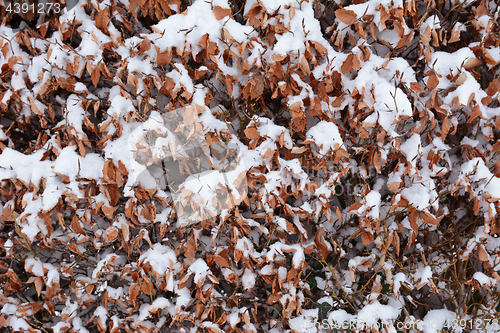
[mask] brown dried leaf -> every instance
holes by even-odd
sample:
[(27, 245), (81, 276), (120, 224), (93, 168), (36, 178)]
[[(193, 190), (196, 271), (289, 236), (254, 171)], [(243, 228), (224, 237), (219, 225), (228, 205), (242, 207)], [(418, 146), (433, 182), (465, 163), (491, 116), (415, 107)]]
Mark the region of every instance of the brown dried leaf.
[(363, 28), (360, 22), (356, 22), (355, 27), (356, 30), (358, 34), (362, 39), (366, 39), (366, 33)]
[(138, 308), (138, 305), (136, 300), (138, 296), (139, 296), (141, 291), (140, 287), (134, 284), (129, 287), (129, 304), (133, 303), (135, 308)]
[(328, 249), (328, 247), (325, 240), (323, 236), (320, 232), (317, 232), (315, 235), (314, 241), (317, 249), (318, 249), (323, 260), (327, 260), (326, 259), (330, 252)]
[(215, 254), (214, 256), (214, 260), (216, 264), (222, 267), (230, 267), (230, 266), (226, 258), (223, 257), (218, 254)]
[(452, 43), (460, 41), (460, 34), (461, 32), (459, 28), (457, 27), (458, 23), (453, 27), (451, 34), (451, 36), (448, 42), (448, 43)]
[(71, 223), (71, 227), (73, 230), (73, 231), (82, 235), (86, 235), (86, 234), (78, 217), (76, 216), (78, 215), (74, 215), (74, 216)]
[[(500, 78), (494, 78), (496, 79), (492, 80), (488, 86), (487, 90), (487, 94), (490, 96), (492, 96), (496, 94), (498, 92), (500, 92)], [(499, 126), (498, 128), (500, 128)], [(498, 116), (497, 117), (498, 119)]]
[(250, 127), (246, 129), (245, 128), (244, 132), (247, 138), (250, 139), (258, 139), (260, 137), (260, 133), (259, 132), (256, 128), (252, 127)]
[(484, 262), (489, 261), (489, 257), (487, 253), (481, 244), (480, 246), (479, 244), (477, 254), (480, 261)]
[(169, 63), (172, 59), (172, 52), (170, 48), (165, 51), (160, 52), (160, 49), (156, 46), (155, 46), (157, 54), (157, 63), (159, 66), (163, 66)]
[(30, 104), (31, 111), (37, 115), (41, 117), (42, 115), (42, 114), (36, 105), (34, 99), (30, 96), (28, 96), (28, 97)]
[(419, 214), (420, 217), (424, 223), (426, 223), (434, 225), (438, 225), (439, 223), (437, 219), (431, 214), (427, 212), (423, 211), (422, 210)]
[(35, 290), (36, 290), (38, 296), (40, 296), (43, 286), (43, 279), (40, 277), (36, 277), (34, 281), (35, 286)]
[(303, 55), (301, 59), (301, 68), (304, 74), (308, 75), (310, 74), (310, 70), (308, 62), (305, 56)]
[(231, 14), (231, 9), (227, 8), (224, 8), (219, 6), (215, 6), (213, 11), (217, 20), (220, 20), (227, 16), (230, 16)]
[(495, 162), (494, 167), (495, 176), (500, 178), (500, 159)]
[(437, 86), (439, 84), (439, 80), (435, 72), (433, 70), (429, 77), (427, 83), (427, 87), (428, 85), (429, 90), (434, 90)]
[(475, 104), (472, 108), (470, 117), (467, 121), (467, 123), (468, 123), (472, 122), (475, 118), (480, 117), (482, 114), (482, 112), (481, 112), (478, 104)]
[(425, 92), (424, 91), (424, 90), (420, 84), (416, 82), (411, 82), (410, 85), (411, 89), (417, 93)]
[(373, 155), (373, 163), (376, 169), (379, 174), (381, 173), (381, 162), (380, 155), (375, 151)]
[(401, 186), (401, 182), (394, 182), (387, 185), (387, 186), (389, 190), (395, 193), (399, 188)]
[(272, 149), (268, 148), (263, 157), (264, 158), (268, 158), (273, 156), (274, 155), (274, 151)]
[(114, 226), (111, 226), (107, 228), (105, 232), (105, 242), (108, 243), (112, 242), (113, 241), (117, 238), (119, 233), (118, 229)]
[(457, 79), (455, 82), (456, 85), (458, 86), (462, 85), (465, 81), (467, 77), (468, 76), (464, 73), (462, 73)]
[[(326, 56), (328, 53), (327, 49), (321, 44), (319, 42), (310, 40), (309, 42), (314, 49), (322, 56)], [(291, 8), (293, 8), (292, 6)]]
[(107, 7), (102, 10), (100, 10), (96, 18), (96, 27), (102, 31), (104, 33), (108, 33), (108, 26), (110, 18), (110, 13), (108, 8)]
[(342, 8), (335, 11), (335, 16), (341, 21), (345, 24), (350, 25), (354, 23), (356, 21), (357, 17), (356, 13), (353, 11)]
[(64, 184), (69, 184), (70, 182), (70, 178), (66, 175), (55, 172), (55, 173), (58, 177), (62, 178), (63, 185)]
[(393, 233), (394, 237), (394, 241), (393, 244), (396, 250), (397, 256), (399, 256), (400, 250), (400, 239), (398, 234), (395, 230)]
[(107, 205), (103, 205), (101, 208), (102, 211), (105, 215), (107, 217), (110, 219), (112, 219), (114, 211), (115, 210), (111, 207)]
[(432, 34), (431, 27), (429, 26), (427, 26), (426, 31), (425, 29), (423, 36), (422, 34), (421, 40), (423, 44), (427, 44), (429, 41), (431, 37), (431, 32)]
[(97, 87), (98, 81), (99, 83), (100, 75), (100, 70), (98, 66), (97, 66), (92, 70), (91, 75), (91, 79), (94, 86)]
[(148, 39), (144, 39), (140, 44), (139, 51), (138, 49), (138, 54), (142, 54), (147, 51), (151, 48), (151, 41)]
[(410, 213), (409, 219), (410, 225), (412, 229), (415, 233), (418, 233), (418, 216), (416, 211), (414, 211)]
[(343, 63), (341, 67), (341, 70), (343, 74), (346, 74), (350, 72), (353, 68), (353, 64), (354, 58), (353, 54), (349, 54), (346, 59)]
[(2, 46), (1, 51), (2, 53), (4, 58), (7, 58), (7, 54), (9, 50), (9, 43), (6, 43)]
[(471, 68), (479, 66), (482, 63), (481, 60), (475, 57), (466, 61), (463, 66), (466, 69), (471, 69)]
[(361, 234), (362, 241), (365, 246), (366, 246), (372, 243), (374, 238), (373, 239), (373, 234), (370, 232), (363, 230)]

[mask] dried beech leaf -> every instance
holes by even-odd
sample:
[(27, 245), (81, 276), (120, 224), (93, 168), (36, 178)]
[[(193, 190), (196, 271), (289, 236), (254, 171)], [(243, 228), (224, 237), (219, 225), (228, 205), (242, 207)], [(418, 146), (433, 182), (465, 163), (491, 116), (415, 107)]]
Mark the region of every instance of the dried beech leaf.
[(449, 39), (448, 43), (452, 43), (460, 41), (460, 34), (461, 32), (459, 28), (457, 27), (458, 23), (456, 23), (452, 30), (450, 39)]
[(36, 277), (34, 281), (35, 286), (35, 290), (36, 290), (38, 296), (40, 296), (43, 286), (43, 279), (40, 277)]
[(416, 211), (414, 211), (410, 213), (409, 219), (410, 225), (412, 229), (415, 233), (418, 233), (418, 216)]
[(475, 57), (470, 59), (466, 60), (463, 66), (466, 69), (470, 69), (478, 66), (482, 64), (481, 60)]
[(246, 129), (245, 128), (244, 132), (247, 138), (253, 140), (251, 139), (256, 139), (260, 138), (260, 134), (258, 130), (257, 129), (253, 127), (250, 127)]
[(110, 227), (106, 229), (105, 235), (105, 239), (106, 243), (112, 242), (113, 241), (117, 238), (119, 233), (117, 228), (114, 226), (110, 226)]
[(91, 75), (91, 79), (94, 86), (97, 87), (100, 77), (100, 70), (98, 66), (97, 66), (92, 70)]
[(373, 239), (373, 234), (371, 232), (365, 231), (363, 230), (361, 234), (362, 241), (363, 245), (367, 246), (368, 245), (372, 243), (374, 238)]
[(419, 83), (415, 82), (411, 82), (410, 85), (411, 89), (417, 93), (420, 93), (425, 91)]
[(482, 245), (479, 245), (478, 247), (477, 254), (480, 261), (484, 262), (489, 261), (489, 256), (485, 250)]
[(432, 90), (431, 91), (435, 89), (439, 83), (439, 80), (435, 72), (433, 71), (429, 77), (427, 83), (427, 87), (428, 85), (429, 90)]
[(74, 216), (71, 223), (71, 227), (73, 230), (73, 231), (83, 235), (87, 235), (86, 234), (79, 219), (75, 214)]
[(274, 155), (274, 151), (272, 149), (268, 148), (265, 153), (263, 157), (264, 158), (268, 158), (273, 156)]
[(468, 123), (472, 122), (475, 118), (479, 117), (483, 114), (482, 113), (480, 110), (479, 105), (475, 104), (472, 108), (470, 117), (469, 118), (467, 121), (467, 123)]
[(401, 186), (401, 182), (392, 182), (394, 183), (389, 183), (387, 186), (389, 190), (395, 193), (400, 187)]
[(215, 6), (213, 11), (217, 20), (220, 20), (227, 16), (230, 16), (231, 14), (231, 9), (227, 8), (224, 8), (219, 6)]
[(342, 8), (335, 11), (335, 16), (341, 21), (345, 24), (350, 25), (354, 23), (356, 21), (357, 17), (356, 13), (353, 11)]
[(32, 112), (39, 116), (42, 116), (42, 114), (36, 105), (34, 99), (30, 96), (28, 96), (29, 101), (30, 103), (30, 107)]
[(419, 214), (423, 222), (434, 225), (438, 225), (439, 223), (437, 219), (431, 214), (427, 212), (421, 211)]
[(102, 10), (99, 11), (99, 13), (96, 18), (96, 27), (102, 31), (102, 32), (107, 33), (108, 31), (108, 26), (110, 18), (110, 13), (108, 8), (107, 7)]

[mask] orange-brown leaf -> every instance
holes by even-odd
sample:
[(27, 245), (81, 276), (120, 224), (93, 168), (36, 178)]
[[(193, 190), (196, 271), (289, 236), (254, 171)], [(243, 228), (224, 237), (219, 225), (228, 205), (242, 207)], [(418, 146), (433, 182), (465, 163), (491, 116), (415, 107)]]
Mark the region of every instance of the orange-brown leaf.
[(219, 6), (215, 6), (213, 11), (217, 20), (220, 20), (227, 16), (230, 16), (231, 14), (231, 9), (227, 8), (224, 8)]
[(28, 96), (29, 101), (30, 103), (30, 107), (32, 112), (39, 116), (42, 116), (42, 114), (36, 105), (34, 99), (30, 96)]
[(138, 51), (138, 54), (142, 54), (147, 51), (151, 48), (151, 41), (149, 39), (145, 39), (140, 43), (140, 47)]
[(380, 154), (379, 156), (378, 152), (374, 152), (373, 159), (373, 163), (377, 171), (377, 173), (381, 173), (381, 165)]
[(336, 214), (337, 217), (339, 221), (341, 221), (342, 215), (338, 207), (335, 206)]
[(395, 192), (398, 190), (401, 185), (401, 182), (394, 182), (387, 185), (387, 186), (390, 191)]
[(481, 244), (480, 246), (479, 244), (477, 254), (480, 261), (484, 262), (489, 260), (489, 257), (487, 253)]
[(434, 225), (438, 225), (439, 223), (435, 217), (431, 214), (427, 212), (421, 211), (419, 215), (423, 222)]
[(250, 127), (246, 129), (245, 128), (244, 132), (247, 138), (250, 139), (258, 139), (260, 137), (260, 133), (259, 132), (256, 128), (252, 127)]
[(435, 72), (432, 72), (428, 79), (427, 84), (429, 90), (434, 90), (437, 86), (439, 84), (439, 80)]
[(335, 15), (339, 20), (348, 25), (350, 25), (354, 23), (356, 21), (357, 17), (356, 13), (353, 11), (342, 8), (335, 11)]
[(412, 228), (415, 233), (418, 233), (418, 216), (416, 211), (414, 211), (410, 213), (409, 220), (411, 228)]
[(71, 223), (71, 228), (72, 228), (74, 232), (84, 235), (86, 235), (86, 234), (83, 228), (81, 223), (78, 218), (77, 215), (74, 215), (74, 216)]
[(99, 83), (100, 74), (100, 70), (98, 66), (96, 66), (92, 71), (91, 75), (91, 79), (94, 86), (97, 87), (98, 81)]
[(110, 15), (108, 7), (104, 9), (99, 11), (99, 13), (96, 18), (96, 27), (100, 29), (102, 32), (107, 33), (108, 31), (107, 27), (110, 19)]
[(477, 104), (472, 107), (470, 118), (467, 121), (467, 123), (469, 123), (473, 121), (476, 118), (482, 115), (482, 111), (481, 113), (479, 106)]
[(367, 246), (368, 245), (372, 243), (374, 238), (373, 239), (373, 234), (371, 232), (365, 231), (363, 230), (361, 234), (362, 241), (363, 245)]
[(457, 26), (457, 24), (456, 23), (453, 29), (452, 28), (451, 36), (448, 42), (449, 43), (453, 43), (459, 41), (460, 41), (460, 35), (461, 31), (460, 30)]
[(263, 157), (264, 158), (268, 158), (272, 156), (273, 156), (274, 152), (272, 149), (268, 148)]
[(343, 63), (341, 67), (341, 70), (343, 74), (346, 74), (350, 72), (353, 68), (353, 62), (354, 58), (353, 54), (349, 54), (346, 59)]
[(40, 277), (36, 277), (34, 281), (35, 286), (35, 290), (36, 290), (38, 296), (40, 296), (42, 290), (43, 284), (43, 279)]
[(107, 228), (105, 232), (105, 239), (106, 243), (108, 243), (114, 241), (118, 236), (118, 230), (115, 226), (111, 226)]
[(424, 90), (420, 84), (416, 82), (411, 82), (410, 85), (411, 89), (417, 93), (425, 92), (424, 91)]
[(163, 66), (167, 64), (171, 61), (172, 57), (172, 54), (171, 49), (169, 49), (165, 51), (160, 52), (159, 48), (155, 46), (157, 53), (157, 63), (159, 66)]

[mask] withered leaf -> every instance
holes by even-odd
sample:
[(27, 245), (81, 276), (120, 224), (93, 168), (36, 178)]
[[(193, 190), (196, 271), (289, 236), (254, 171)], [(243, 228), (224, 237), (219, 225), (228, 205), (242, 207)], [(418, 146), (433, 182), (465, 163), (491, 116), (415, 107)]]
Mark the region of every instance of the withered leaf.
[(110, 18), (110, 13), (108, 8), (107, 7), (102, 10), (100, 10), (96, 18), (96, 27), (102, 31), (103, 33), (107, 33), (108, 31), (108, 26)]
[(260, 136), (260, 134), (258, 130), (254, 127), (250, 127), (246, 129), (245, 128), (244, 132), (247, 138), (250, 139), (258, 139)]
[(429, 89), (430, 90), (434, 90), (437, 86), (439, 84), (439, 80), (435, 72), (433, 70), (429, 77), (427, 81), (427, 85)]
[(84, 235), (86, 235), (86, 234), (78, 217), (76, 216), (78, 215), (74, 215), (74, 216), (71, 223), (71, 228), (72, 228), (74, 232)]
[(354, 23), (356, 21), (357, 17), (356, 13), (353, 11), (342, 8), (335, 11), (335, 15), (339, 20), (348, 25), (350, 25)]
[(42, 114), (36, 105), (34, 99), (30, 96), (28, 96), (29, 101), (30, 103), (30, 107), (32, 112), (39, 116), (42, 116)]
[(480, 261), (485, 262), (489, 260), (489, 257), (486, 251), (485, 250), (482, 245), (479, 245), (478, 247), (477, 254)]
[(101, 71), (100, 73), (100, 68), (97, 66), (92, 70), (91, 75), (91, 79), (94, 86), (97, 87), (100, 77)]
[(231, 14), (231, 9), (227, 8), (224, 8), (220, 6), (215, 6), (213, 11), (217, 20), (220, 20), (227, 16), (230, 16)]
[(362, 241), (363, 245), (367, 246), (368, 245), (372, 243), (374, 238), (373, 239), (373, 234), (370, 232), (363, 230), (361, 234)]

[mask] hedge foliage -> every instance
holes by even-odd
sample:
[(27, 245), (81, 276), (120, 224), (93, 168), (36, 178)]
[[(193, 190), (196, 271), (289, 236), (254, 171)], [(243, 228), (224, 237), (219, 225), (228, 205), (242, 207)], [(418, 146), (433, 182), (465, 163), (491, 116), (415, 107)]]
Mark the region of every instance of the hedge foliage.
[[(195, 0), (85, 0), (69, 11), (38, 21), (40, 16), (9, 13), (6, 2), (1, 6), (0, 47), (0, 249), (0, 332), (250, 332), (337, 331), (330, 324), (356, 320), (370, 325), (386, 321), (386, 332), (416, 332), (418, 326), (439, 319), (438, 332), (446, 318), (482, 332), (498, 329), (500, 265), (500, 106), (500, 67), (499, 6), (496, 1), (478, 0), (318, 0)], [(192, 125), (209, 143), (232, 143), (243, 153), (240, 161), (245, 167), (229, 185), (219, 184), (202, 195), (181, 185), (177, 206), (165, 187), (147, 187), (137, 179), (129, 152), (131, 134), (147, 121), (176, 110), (184, 111), (183, 125)], [(182, 223), (184, 208), (194, 210), (205, 209), (196, 223)], [(232, 192), (235, 183), (246, 185), (246, 192)], [(168, 133), (160, 124), (154, 133), (158, 138)], [(218, 199), (223, 190), (233, 206)], [(140, 146), (150, 159), (157, 155)]]

